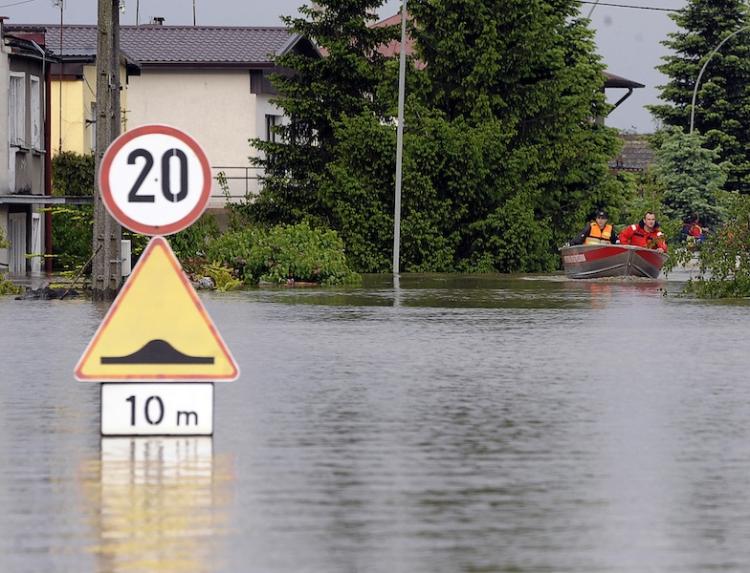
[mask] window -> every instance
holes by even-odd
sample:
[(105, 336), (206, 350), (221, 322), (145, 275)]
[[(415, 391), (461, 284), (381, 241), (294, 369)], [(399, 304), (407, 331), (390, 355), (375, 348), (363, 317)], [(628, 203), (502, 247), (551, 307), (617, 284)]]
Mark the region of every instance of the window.
[(281, 116), (277, 115), (265, 114), (266, 126), (266, 141), (273, 142), (280, 140), (280, 134), (277, 133), (274, 127), (281, 125)]
[(252, 70), (250, 72), (250, 88), (251, 94), (263, 94), (263, 75), (262, 71)]
[(35, 149), (42, 149), (41, 107), (40, 106), (41, 99), (40, 86), (40, 78), (32, 75), (30, 79), (31, 100), (30, 104), (31, 126), (31, 146)]
[(24, 146), (26, 141), (25, 126), (26, 111), (25, 108), (25, 74), (10, 73), (9, 98), (9, 144), (16, 146)]

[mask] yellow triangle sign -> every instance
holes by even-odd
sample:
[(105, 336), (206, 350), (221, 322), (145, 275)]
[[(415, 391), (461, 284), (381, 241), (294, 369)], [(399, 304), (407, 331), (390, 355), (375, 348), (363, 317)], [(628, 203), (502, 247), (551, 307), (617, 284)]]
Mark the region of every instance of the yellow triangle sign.
[(149, 243), (130, 277), (113, 303), (104, 319), (75, 368), (75, 377), (81, 381), (229, 381), (238, 378), (239, 369), (197, 294), (183, 272), (180, 264), (164, 237), (153, 237)]

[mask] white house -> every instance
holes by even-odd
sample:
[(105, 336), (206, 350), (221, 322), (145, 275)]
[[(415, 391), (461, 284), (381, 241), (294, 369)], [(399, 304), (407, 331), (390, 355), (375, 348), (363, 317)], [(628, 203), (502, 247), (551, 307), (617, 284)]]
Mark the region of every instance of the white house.
[[(249, 138), (271, 138), (270, 126), (281, 120), (281, 111), (269, 101), (275, 94), (269, 80), (269, 74), (279, 71), (273, 64), (275, 56), (292, 51), (318, 54), (317, 48), (308, 40), (281, 27), (177, 26), (152, 25), (122, 26), (120, 32), (120, 50), (139, 70), (139, 74), (127, 76), (122, 114), (125, 129), (155, 123), (173, 125), (192, 135), (206, 151), (214, 176), (223, 171), (228, 180), (230, 197), (235, 200), (258, 190), (257, 171), (250, 168), (249, 157), (256, 152), (248, 143)], [(47, 47), (63, 60), (85, 54), (97, 54), (96, 25), (70, 25), (63, 28), (61, 47), (59, 25), (45, 25)], [(210, 207), (224, 206), (224, 194), (215, 181)], [(75, 77), (85, 85), (83, 91), (92, 92), (96, 87), (85, 72)], [(73, 129), (88, 129), (84, 122), (78, 121)], [(53, 133), (57, 114), (52, 111)], [(23, 30), (25, 26), (15, 26), (14, 30)]]

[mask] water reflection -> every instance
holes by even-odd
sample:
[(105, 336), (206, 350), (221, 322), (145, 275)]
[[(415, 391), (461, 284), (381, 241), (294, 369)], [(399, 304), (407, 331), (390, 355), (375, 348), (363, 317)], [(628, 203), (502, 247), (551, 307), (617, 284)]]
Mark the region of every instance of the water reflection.
[(166, 438), (101, 438), (101, 459), (93, 462), (84, 471), (83, 485), (98, 543), (88, 549), (96, 557), (99, 572), (166, 572), (187, 573), (211, 570), (220, 567), (221, 542), (227, 534), (227, 509), (230, 499), (229, 489), (233, 479), (231, 464), (225, 459), (214, 460), (211, 437)]

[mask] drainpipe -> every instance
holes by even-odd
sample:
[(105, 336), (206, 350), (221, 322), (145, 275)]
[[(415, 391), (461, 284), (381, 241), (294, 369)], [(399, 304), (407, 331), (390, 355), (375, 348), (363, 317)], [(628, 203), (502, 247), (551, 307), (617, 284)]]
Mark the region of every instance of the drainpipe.
[[(44, 80), (44, 86), (43, 99), (44, 103), (43, 112), (44, 146), (44, 196), (52, 196), (52, 178), (50, 121), (51, 113), (51, 102), (49, 96), (51, 92), (51, 82), (50, 71), (46, 64), (46, 53), (37, 43), (31, 40), (31, 43), (37, 51), (39, 51), (42, 57), (42, 73)], [(44, 216), (45, 240), (44, 252), (45, 256), (44, 260), (45, 272), (52, 273), (52, 214), (49, 210), (45, 210)]]
[(615, 103), (611, 111), (613, 111), (617, 108), (627, 99), (633, 94), (634, 90), (632, 87), (628, 88), (628, 92)]

